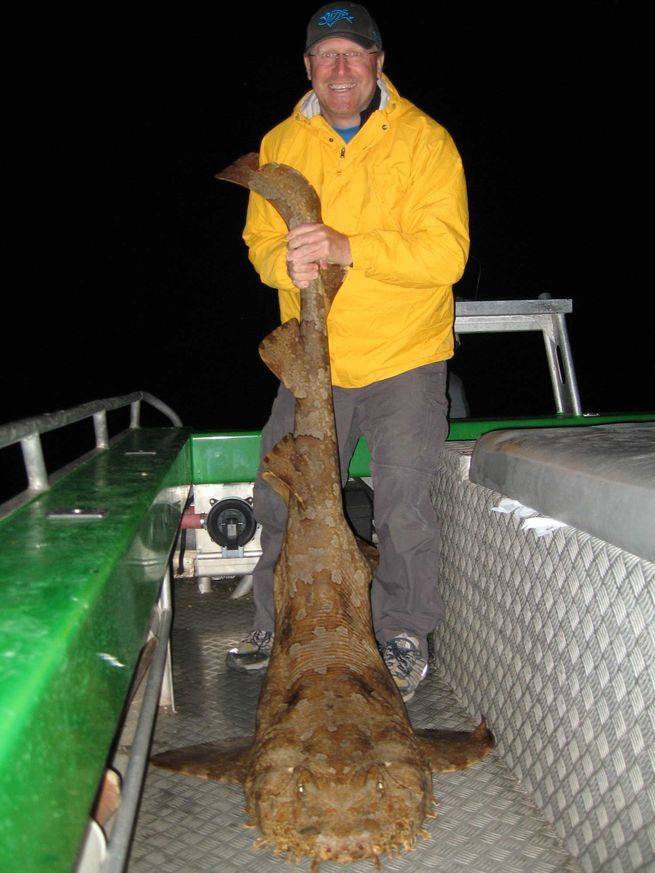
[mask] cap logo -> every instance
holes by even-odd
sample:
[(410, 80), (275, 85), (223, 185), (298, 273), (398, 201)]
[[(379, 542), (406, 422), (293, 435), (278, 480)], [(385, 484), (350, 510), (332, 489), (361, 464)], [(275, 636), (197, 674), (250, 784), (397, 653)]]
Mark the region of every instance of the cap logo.
[(352, 24), (356, 19), (351, 15), (347, 9), (336, 9), (325, 13), (321, 17), (318, 21), (318, 26), (324, 26), (331, 27), (340, 20), (346, 20)]

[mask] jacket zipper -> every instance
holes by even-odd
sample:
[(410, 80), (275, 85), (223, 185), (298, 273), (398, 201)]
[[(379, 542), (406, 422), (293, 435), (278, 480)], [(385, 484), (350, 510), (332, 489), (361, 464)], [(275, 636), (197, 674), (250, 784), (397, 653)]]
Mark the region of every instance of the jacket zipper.
[(346, 148), (347, 147), (343, 146), (340, 151), (338, 164), (337, 175), (341, 175), (342, 171), (343, 161), (345, 157)]

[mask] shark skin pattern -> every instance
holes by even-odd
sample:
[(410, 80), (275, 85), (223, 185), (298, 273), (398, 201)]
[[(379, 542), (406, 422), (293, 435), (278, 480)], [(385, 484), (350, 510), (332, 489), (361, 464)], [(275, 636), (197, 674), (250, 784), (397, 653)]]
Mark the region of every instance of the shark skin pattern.
[[(274, 573), (275, 633), (273, 649), (259, 699), (254, 738), (208, 743), (155, 755), (152, 760), (157, 765), (186, 775), (243, 784), (249, 823), (262, 833), (255, 846), (269, 845), (278, 854), (312, 859), (312, 872), (325, 860), (345, 863), (368, 858), (380, 866), (380, 858), (413, 848), (426, 817), (434, 817), (431, 773), (463, 769), (485, 757), (495, 743), (483, 720), (476, 732), (413, 730), (400, 694), (379, 653), (372, 627), (369, 590), (377, 550), (357, 542), (344, 517), (332, 398), (326, 322), (328, 310), (346, 271), (333, 265), (301, 292), (301, 319), (288, 321), (271, 333), (259, 346), (262, 359), (296, 396), (295, 427), (263, 460), (263, 476), (289, 505), (286, 538)], [(245, 186), (271, 200), (289, 226), (321, 221), (320, 200), (304, 177), (288, 166), (268, 164), (259, 169), (257, 154), (249, 154), (216, 176)]]

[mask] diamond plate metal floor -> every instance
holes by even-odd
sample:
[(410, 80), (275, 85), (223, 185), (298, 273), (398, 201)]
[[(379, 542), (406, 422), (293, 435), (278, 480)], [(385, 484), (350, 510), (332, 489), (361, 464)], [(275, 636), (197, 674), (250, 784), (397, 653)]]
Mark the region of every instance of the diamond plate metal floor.
[[(470, 770), (434, 777), (434, 791), (438, 801), (437, 818), (425, 824), (432, 837), (419, 841), (416, 849), (401, 859), (383, 860), (383, 871), (414, 871), (437, 870), (441, 873), (579, 873), (580, 866), (567, 854), (551, 828), (500, 760), (493, 756)], [(233, 584), (213, 581), (211, 594), (201, 595), (193, 584), (176, 583), (173, 653), (177, 714), (159, 713), (153, 751), (252, 733), (261, 678), (227, 671), (225, 660), (226, 651), (249, 631), (253, 607), (251, 597), (233, 601), (229, 596)], [(128, 868), (129, 873), (178, 873), (289, 870), (289, 863), (264, 850), (251, 848), (257, 832), (244, 828), (243, 795), (240, 787), (180, 777), (151, 767), (148, 772)], [(433, 669), (407, 708), (416, 727), (474, 727)], [(371, 873), (375, 866), (369, 862), (356, 862), (346, 867), (332, 863), (321, 863), (321, 873)], [(308, 872), (310, 864), (307, 860), (296, 868)]]

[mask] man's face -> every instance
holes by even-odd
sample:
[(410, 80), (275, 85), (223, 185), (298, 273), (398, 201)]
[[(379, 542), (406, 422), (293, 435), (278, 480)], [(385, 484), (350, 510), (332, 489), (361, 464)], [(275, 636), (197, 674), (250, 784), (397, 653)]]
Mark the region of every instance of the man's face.
[[(366, 53), (362, 46), (347, 38), (334, 37), (324, 39), (310, 49), (309, 55), (305, 55), (304, 59), (307, 72), (321, 107), (321, 112), (331, 126), (337, 128), (347, 128), (359, 124), (360, 114), (371, 101), (382, 66), (384, 56), (382, 52)], [(343, 53), (349, 51), (356, 52), (361, 55), (360, 59), (349, 60), (340, 55), (333, 62), (321, 60), (321, 55), (331, 52)]]

